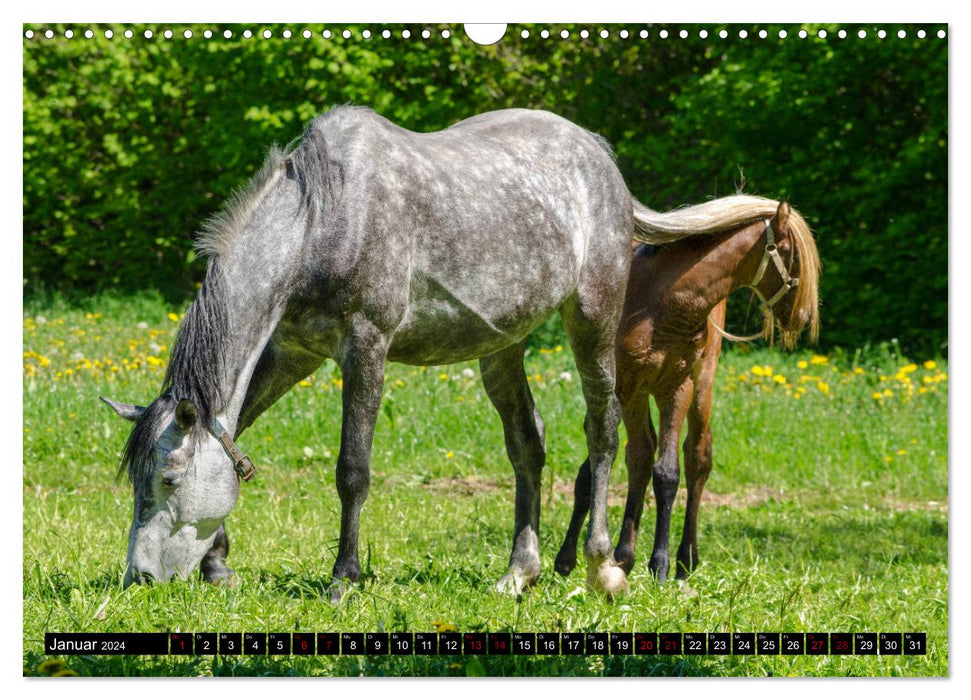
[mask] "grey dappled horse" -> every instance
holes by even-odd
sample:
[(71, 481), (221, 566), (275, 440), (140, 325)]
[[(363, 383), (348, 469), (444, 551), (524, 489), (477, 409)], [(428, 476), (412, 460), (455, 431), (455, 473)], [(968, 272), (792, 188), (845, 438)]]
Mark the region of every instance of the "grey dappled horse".
[(363, 108), (340, 107), (314, 120), (292, 152), (272, 151), (260, 175), (208, 226), (199, 247), (211, 257), (206, 278), (180, 329), (160, 395), (147, 408), (105, 400), (134, 426), (122, 458), (134, 487), (134, 515), (129, 540), (126, 583), (185, 576), (200, 564), (205, 580), (216, 582), (233, 576), (224, 561), (229, 548), (224, 524), (252, 467), (232, 442), (265, 410), (328, 357), (339, 363), (343, 377), (342, 433), (335, 475), (341, 504), (341, 525), (332, 596), (339, 600), (345, 580), (359, 581), (359, 515), (369, 488), (371, 446), (387, 360), (427, 366), (479, 358), (484, 387), (501, 418), (507, 452), (516, 474), (515, 517), (512, 554), (498, 589), (518, 593), (539, 577), (539, 486), (545, 459), (544, 424), (534, 405), (523, 368), (524, 339), (558, 309), (575, 355), (587, 408), (585, 427), (592, 470), (590, 524), (585, 546), (590, 587), (612, 593), (628, 586), (623, 571), (613, 562), (606, 518), (607, 479), (618, 445), (619, 406), (615, 394), (615, 338), (630, 261), (633, 201), (603, 140), (552, 113), (516, 109), (485, 113), (436, 133), (412, 133)]

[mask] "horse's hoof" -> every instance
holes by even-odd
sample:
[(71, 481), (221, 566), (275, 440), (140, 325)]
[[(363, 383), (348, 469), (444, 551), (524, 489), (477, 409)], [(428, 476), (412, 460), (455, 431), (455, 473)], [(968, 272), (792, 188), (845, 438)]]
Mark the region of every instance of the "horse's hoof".
[(572, 555), (567, 551), (561, 550), (556, 557), (554, 564), (554, 569), (557, 574), (565, 577), (569, 576), (573, 569), (575, 568), (577, 561), (576, 553), (573, 551)]
[(634, 565), (635, 561), (634, 553), (631, 548), (624, 548), (618, 547), (614, 552), (614, 559), (618, 566), (623, 570), (625, 574), (629, 575)]
[(623, 569), (608, 560), (595, 567), (591, 566), (588, 571), (587, 584), (591, 590), (601, 592), (611, 597), (629, 592), (629, 584)]
[(538, 579), (538, 574), (528, 574), (518, 567), (514, 567), (504, 576), (499, 581), (496, 585), (496, 590), (500, 593), (515, 596), (519, 596)]
[(331, 604), (336, 605), (341, 603), (347, 590), (349, 583), (346, 579), (333, 581), (329, 587), (328, 591)]

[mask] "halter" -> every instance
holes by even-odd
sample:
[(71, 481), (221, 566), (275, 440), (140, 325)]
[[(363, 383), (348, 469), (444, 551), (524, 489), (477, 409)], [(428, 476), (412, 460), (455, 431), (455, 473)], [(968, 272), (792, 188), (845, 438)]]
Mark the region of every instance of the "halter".
[(248, 456), (242, 453), (236, 445), (228, 432), (218, 419), (214, 415), (207, 427), (209, 431), (220, 443), (229, 457), (233, 460), (233, 467), (239, 479), (245, 482), (250, 481), (255, 473), (255, 467)]
[[(768, 313), (772, 314), (772, 308), (788, 291), (798, 286), (799, 279), (791, 277), (778, 251), (770, 219), (765, 219), (766, 243), (762, 258), (753, 279), (747, 286), (753, 290), (758, 297), (762, 306)], [(758, 283), (762, 280), (770, 260), (772, 260), (782, 280), (782, 284), (779, 290), (767, 300), (757, 287)], [(749, 342), (758, 338), (762, 334), (755, 334), (748, 336), (738, 336), (727, 332), (712, 321), (710, 321), (716, 330), (724, 337), (734, 342)]]
[[(778, 251), (770, 219), (765, 219), (766, 243), (763, 255), (753, 280), (747, 286), (755, 291), (763, 307), (771, 311), (772, 307), (790, 290), (798, 286), (799, 279), (791, 277)], [(767, 300), (760, 291), (757, 286), (764, 276), (770, 258), (774, 264), (782, 280), (782, 285), (772, 297)]]

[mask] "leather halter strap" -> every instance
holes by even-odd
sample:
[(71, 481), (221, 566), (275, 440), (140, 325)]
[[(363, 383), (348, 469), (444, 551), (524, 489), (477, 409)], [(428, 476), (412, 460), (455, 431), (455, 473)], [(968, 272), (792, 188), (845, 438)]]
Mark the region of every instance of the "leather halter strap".
[[(763, 255), (753, 280), (749, 283), (748, 287), (754, 290), (764, 307), (770, 310), (788, 291), (798, 286), (799, 279), (791, 277), (782, 259), (775, 242), (775, 238), (770, 219), (765, 219), (766, 243)], [(769, 299), (765, 298), (757, 286), (764, 276), (770, 260), (774, 263), (782, 281), (782, 284), (778, 291)]]
[[(771, 315), (773, 306), (789, 291), (798, 285), (800, 279), (791, 277), (779, 253), (775, 240), (775, 234), (771, 225), (771, 219), (765, 219), (766, 243), (762, 258), (753, 279), (747, 286), (753, 290), (759, 299), (762, 306)], [(764, 276), (770, 260), (774, 263), (782, 281), (782, 285), (772, 297), (766, 299), (757, 286)], [(761, 333), (745, 336), (738, 336), (727, 332), (712, 321), (710, 321), (712, 325), (722, 336), (735, 342), (749, 342), (761, 337)]]
[(245, 482), (250, 481), (255, 473), (255, 467), (248, 456), (247, 456), (237, 447), (232, 438), (226, 429), (217, 418), (213, 416), (208, 426), (208, 430), (220, 442), (227, 454), (233, 461), (233, 467), (239, 479)]

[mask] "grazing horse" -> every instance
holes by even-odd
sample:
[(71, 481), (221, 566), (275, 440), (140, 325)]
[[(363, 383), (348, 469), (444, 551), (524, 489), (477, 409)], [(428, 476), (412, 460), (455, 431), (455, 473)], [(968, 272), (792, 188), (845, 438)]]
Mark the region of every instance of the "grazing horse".
[(147, 407), (105, 400), (121, 416), (135, 422), (121, 462), (134, 487), (134, 511), (127, 554), (126, 584), (187, 575), (199, 565), (205, 581), (231, 580), (225, 521), (254, 467), (234, 443), (241, 433), (296, 383), (332, 357), (343, 375), (341, 442), (335, 479), (341, 504), (340, 535), (330, 596), (339, 601), (346, 583), (359, 581), (359, 516), (369, 488), (372, 441), (387, 360), (427, 366), (479, 358), (484, 387), (502, 420), (506, 449), (516, 475), (513, 545), (507, 572), (498, 583), (499, 590), (518, 593), (539, 577), (540, 479), (545, 460), (544, 424), (533, 403), (522, 364), (526, 337), (558, 309), (575, 355), (586, 405), (585, 427), (591, 467), (590, 525), (585, 546), (591, 588), (611, 593), (627, 588), (624, 572), (613, 563), (606, 517), (607, 478), (618, 446), (619, 405), (615, 393), (614, 344), (631, 257), (633, 202), (605, 141), (556, 115), (540, 111), (504, 110), (478, 115), (439, 132), (419, 134), (404, 129), (363, 108), (339, 107), (312, 121), (295, 150), (272, 151), (260, 175), (211, 222), (198, 247), (210, 257), (205, 281), (182, 324), (159, 396)]
[[(790, 347), (808, 323), (811, 340), (818, 336), (818, 280), (821, 263), (807, 222), (786, 203), (741, 194), (661, 214), (635, 203), (636, 236), (668, 244), (636, 246), (617, 343), (617, 391), (628, 436), (626, 451), (628, 489), (623, 523), (614, 559), (628, 574), (634, 563), (634, 549), (648, 483), (653, 479), (657, 507), (654, 547), (648, 568), (660, 581), (667, 579), (669, 526), (680, 477), (678, 447), (682, 425), (687, 417), (688, 434), (684, 444), (687, 497), (685, 524), (677, 558), (677, 577), (684, 578), (698, 564), (697, 525), (701, 494), (712, 466), (712, 437), (709, 425), (713, 385), (723, 334), (731, 340), (749, 340), (724, 333), (726, 297), (738, 288), (751, 287), (762, 302), (764, 319), (762, 335), (771, 341), (776, 320), (780, 323), (782, 345)], [(584, 462), (575, 483), (575, 504), (568, 531), (555, 563), (556, 571), (567, 576), (575, 565), (578, 535), (589, 506), (590, 466)], [(652, 395), (659, 409), (659, 434), (655, 431), (648, 403)]]

